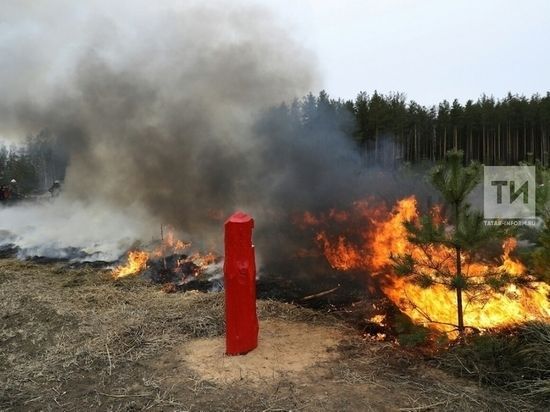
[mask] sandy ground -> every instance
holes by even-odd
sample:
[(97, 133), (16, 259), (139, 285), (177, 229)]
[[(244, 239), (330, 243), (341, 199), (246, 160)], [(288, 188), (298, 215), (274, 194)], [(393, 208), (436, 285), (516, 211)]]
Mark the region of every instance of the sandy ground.
[(177, 357), (203, 379), (223, 383), (230, 383), (240, 380), (245, 380), (253, 382), (272, 382), (304, 372), (323, 362), (337, 359), (336, 349), (338, 344), (343, 338), (342, 332), (336, 329), (322, 326), (311, 325), (301, 322), (291, 323), (278, 320), (265, 320), (260, 323), (260, 330), (258, 346), (255, 350), (243, 356), (224, 356), (225, 344), (225, 337), (219, 337), (193, 340), (176, 349)]
[(474, 382), (457, 379), (431, 366), (420, 356), (407, 352), (393, 344), (364, 340), (353, 330), (325, 314), (274, 301), (258, 301), (258, 310), (261, 323), (260, 346), (247, 356), (227, 357), (223, 355), (223, 294), (194, 292), (165, 294), (158, 285), (152, 285), (136, 278), (113, 281), (108, 272), (87, 268), (72, 269), (62, 264), (38, 264), (3, 258), (0, 262), (0, 411), (75, 411), (90, 410), (113, 411), (282, 411), (289, 410), (312, 411), (415, 411), (442, 410), (446, 411), (529, 410), (529, 405), (505, 393), (480, 387)]

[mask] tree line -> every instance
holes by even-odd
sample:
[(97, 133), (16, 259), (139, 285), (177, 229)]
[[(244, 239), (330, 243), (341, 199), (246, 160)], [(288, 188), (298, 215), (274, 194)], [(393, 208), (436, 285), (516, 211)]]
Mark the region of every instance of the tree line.
[[(483, 95), (475, 101), (470, 99), (463, 105), (456, 99), (451, 103), (445, 100), (437, 105), (423, 106), (414, 101), (408, 101), (403, 93), (393, 93), (385, 94), (360, 92), (354, 100), (332, 99), (324, 90), (316, 96), (311, 94), (273, 109), (278, 123), (286, 124), (282, 132), (298, 136), (322, 136), (337, 133), (354, 142), (366, 165), (394, 166), (404, 163), (434, 162), (443, 160), (448, 150), (461, 150), (464, 154), (463, 160), (466, 165), (474, 160), (487, 165), (509, 165), (527, 162), (550, 166), (550, 91), (543, 95), (536, 94), (530, 97), (510, 94), (500, 99)], [(68, 162), (67, 151), (48, 130), (44, 129), (36, 135), (27, 137), (26, 145), (15, 147), (0, 146), (0, 183), (5, 184), (15, 178), (23, 191), (43, 190), (49, 187), (55, 180), (63, 180)]]
[(14, 146), (0, 145), (0, 185), (8, 185), (14, 179), (22, 193), (39, 192), (48, 189), (55, 180), (63, 180), (68, 162), (68, 156), (66, 150), (48, 130), (43, 130), (36, 135), (27, 137), (24, 145)]
[(317, 96), (310, 94), (288, 106), (283, 104), (289, 123), (310, 129), (316, 123), (326, 124), (326, 117), (331, 116), (342, 131), (356, 142), (370, 164), (388, 165), (403, 162), (441, 161), (449, 150), (461, 150), (464, 154), (464, 162), (477, 161), (487, 165), (510, 165), (522, 162), (539, 162), (547, 167), (550, 162), (550, 91), (543, 96), (538, 94), (529, 97), (510, 94), (500, 99), (483, 95), (475, 101), (470, 99), (463, 105), (456, 99), (451, 103), (445, 100), (437, 105), (428, 107), (406, 99), (403, 93), (380, 94), (376, 91), (371, 95), (361, 91), (354, 100), (331, 99), (324, 90)]

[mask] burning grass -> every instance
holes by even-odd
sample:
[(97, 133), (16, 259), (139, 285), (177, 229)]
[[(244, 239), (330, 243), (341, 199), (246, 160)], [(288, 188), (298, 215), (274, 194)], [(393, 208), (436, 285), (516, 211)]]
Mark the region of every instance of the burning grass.
[[(406, 352), (392, 344), (361, 339), (358, 333), (326, 314), (274, 301), (258, 301), (260, 319), (338, 329), (342, 337), (328, 360), (316, 364), (313, 369), (254, 382), (244, 379), (229, 383), (221, 383), (203, 379), (176, 356), (178, 347), (199, 339), (218, 339), (223, 333), (223, 294), (190, 292), (177, 294), (164, 294), (159, 287), (136, 277), (112, 281), (111, 272), (84, 267), (71, 269), (61, 264), (39, 264), (0, 259), (0, 304), (2, 320), (0, 355), (0, 410), (84, 410), (244, 410), (425, 410), (434, 409), (459, 410), (509, 410), (532, 409), (533, 405), (521, 397), (509, 396), (496, 390), (487, 390), (434, 369), (416, 355)], [(301, 350), (309, 351), (306, 344)]]
[[(308, 213), (296, 219), (297, 227), (314, 232), (314, 238), (329, 264), (335, 269), (343, 272), (360, 271), (376, 280), (384, 293), (404, 313), (418, 324), (443, 331), (453, 331), (457, 327), (456, 292), (445, 285), (435, 283), (426, 288), (398, 274), (392, 264), (392, 256), (409, 254), (416, 261), (422, 262), (427, 276), (432, 281), (430, 273), (438, 271), (452, 274), (456, 251), (446, 246), (422, 246), (411, 243), (404, 223), (420, 218), (416, 198), (412, 196), (399, 200), (391, 209), (373, 200), (355, 202), (349, 211), (335, 211), (317, 216)], [(464, 322), (470, 328), (478, 330), (506, 326), (528, 321), (550, 319), (550, 286), (543, 282), (537, 282), (528, 275), (525, 266), (511, 255), (517, 243), (514, 238), (509, 238), (504, 242), (501, 256), (495, 261), (465, 254), (462, 259), (463, 274), (472, 290), (464, 293)], [(485, 273), (506, 273), (511, 279), (510, 284), (500, 287), (498, 291), (485, 281)], [(431, 210), (438, 219), (442, 219), (438, 207)]]
[(149, 269), (149, 276), (160, 283), (164, 283), (171, 282), (180, 286), (192, 280), (197, 277), (215, 263), (219, 263), (221, 258), (211, 251), (205, 254), (197, 252), (190, 254), (185, 254), (191, 246), (191, 243), (177, 239), (174, 229), (167, 227), (165, 235), (161, 225), (161, 238), (156, 246), (149, 248), (152, 250), (142, 250), (138, 249), (129, 251), (126, 262), (113, 268), (111, 276), (115, 279), (119, 279), (139, 275)]

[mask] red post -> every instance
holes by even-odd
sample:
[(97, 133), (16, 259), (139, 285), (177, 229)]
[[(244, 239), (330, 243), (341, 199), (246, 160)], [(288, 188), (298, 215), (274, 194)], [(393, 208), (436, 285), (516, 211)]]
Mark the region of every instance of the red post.
[(233, 355), (245, 354), (257, 347), (259, 326), (256, 311), (256, 272), (254, 248), (252, 244), (252, 230), (254, 226), (254, 220), (248, 215), (238, 211), (225, 222), (225, 247), (224, 270), (225, 306), (226, 328), (226, 355)]

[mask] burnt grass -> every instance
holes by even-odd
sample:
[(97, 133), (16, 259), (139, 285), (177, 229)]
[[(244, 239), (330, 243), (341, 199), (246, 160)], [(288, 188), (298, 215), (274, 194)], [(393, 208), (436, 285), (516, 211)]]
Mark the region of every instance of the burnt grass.
[[(71, 267), (66, 263), (41, 263), (0, 258), (0, 411), (43, 410), (169, 411), (174, 410), (259, 410), (377, 410), (386, 411), (401, 410), (500, 411), (535, 410), (540, 406), (526, 398), (483, 386), (472, 380), (459, 378), (437, 368), (422, 355), (391, 342), (376, 341), (365, 336), (342, 319), (340, 311), (362, 303), (340, 301), (339, 290), (321, 297), (324, 303), (306, 301), (299, 305), (274, 300), (282, 287), (278, 280), (258, 284), (258, 311), (260, 319), (312, 324), (340, 330), (342, 336), (336, 349), (337, 358), (319, 365), (323, 372), (313, 379), (306, 373), (296, 373), (259, 382), (239, 381), (226, 384), (202, 379), (178, 360), (178, 376), (170, 376), (170, 369), (160, 363), (180, 346), (195, 339), (220, 337), (224, 334), (223, 292), (183, 291), (179, 293), (165, 293), (160, 285), (138, 277), (113, 281), (109, 270), (88, 266)], [(328, 277), (326, 283), (317, 283), (312, 290), (296, 289), (295, 295), (285, 295), (284, 299), (298, 302), (307, 293), (319, 293), (333, 285)], [(304, 307), (310, 303), (315, 309)], [(290, 273), (284, 277), (290, 282)]]

